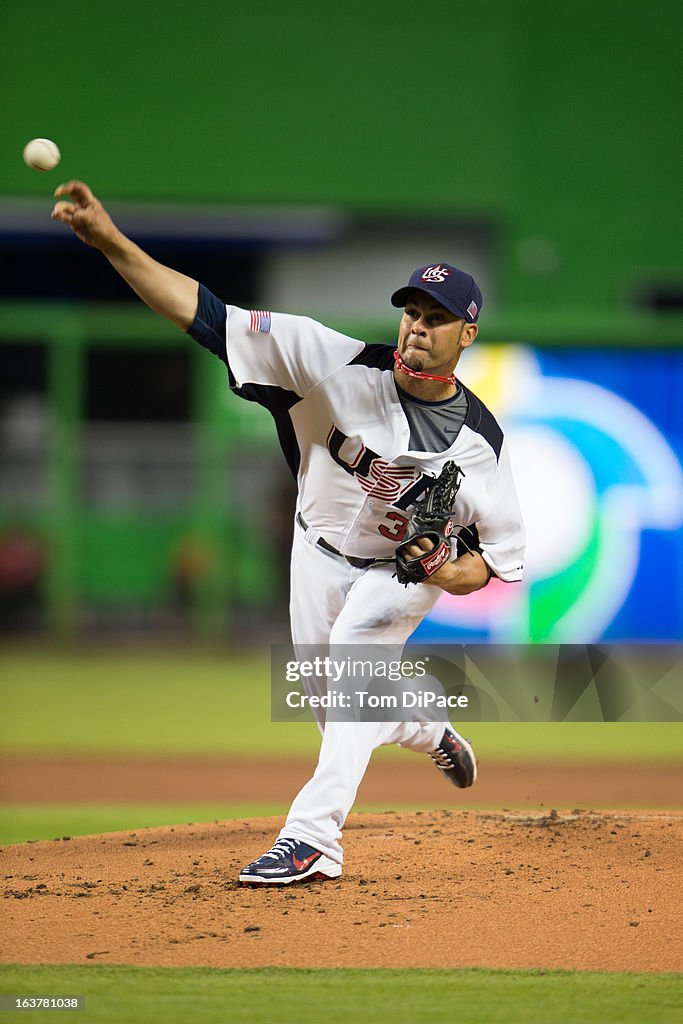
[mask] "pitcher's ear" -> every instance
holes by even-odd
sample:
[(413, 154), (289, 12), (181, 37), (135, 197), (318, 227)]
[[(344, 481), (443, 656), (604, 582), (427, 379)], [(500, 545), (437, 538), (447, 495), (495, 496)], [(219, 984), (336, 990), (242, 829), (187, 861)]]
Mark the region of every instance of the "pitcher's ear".
[(474, 341), (478, 332), (478, 325), (474, 323), (464, 323), (460, 335), (459, 343), (462, 348), (469, 347)]

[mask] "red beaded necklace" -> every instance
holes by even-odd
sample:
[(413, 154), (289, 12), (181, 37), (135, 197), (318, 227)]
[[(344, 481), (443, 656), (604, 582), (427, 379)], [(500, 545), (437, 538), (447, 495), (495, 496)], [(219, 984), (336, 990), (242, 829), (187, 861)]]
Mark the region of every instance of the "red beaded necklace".
[(447, 377), (440, 376), (413, 370), (406, 365), (397, 349), (394, 352), (394, 361), (399, 372), (414, 378), (427, 379), (447, 383), (447, 384), (456, 385), (457, 381), (454, 373)]

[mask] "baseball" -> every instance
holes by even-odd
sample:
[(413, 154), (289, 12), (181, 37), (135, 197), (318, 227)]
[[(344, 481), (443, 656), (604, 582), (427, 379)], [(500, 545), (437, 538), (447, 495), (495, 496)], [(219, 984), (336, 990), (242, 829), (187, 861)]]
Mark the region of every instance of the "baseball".
[(23, 153), (23, 159), (28, 166), (36, 170), (47, 171), (56, 167), (60, 161), (61, 155), (58, 147), (52, 140), (41, 138), (36, 138), (28, 142), (24, 148)]

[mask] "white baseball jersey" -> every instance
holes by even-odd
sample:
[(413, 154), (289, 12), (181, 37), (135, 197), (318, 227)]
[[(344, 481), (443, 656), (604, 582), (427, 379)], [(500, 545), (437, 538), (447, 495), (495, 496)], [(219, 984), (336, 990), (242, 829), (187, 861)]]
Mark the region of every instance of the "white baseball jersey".
[(197, 316), (188, 333), (227, 362), (234, 392), (269, 409), (275, 420), (282, 449), (299, 486), (298, 508), (307, 524), (342, 554), (357, 558), (390, 557), (405, 534), (409, 512), (447, 461), (454, 461), (465, 473), (454, 506), (455, 533), (468, 527), (481, 555), (498, 578), (507, 581), (521, 580), (524, 545), (524, 529), (503, 433), (491, 413), (472, 392), (460, 385), (467, 397), (467, 415), (451, 446), (440, 452), (411, 450), (409, 425), (393, 376), (393, 346), (372, 345), (347, 337), (306, 317), (226, 306), (201, 286)]

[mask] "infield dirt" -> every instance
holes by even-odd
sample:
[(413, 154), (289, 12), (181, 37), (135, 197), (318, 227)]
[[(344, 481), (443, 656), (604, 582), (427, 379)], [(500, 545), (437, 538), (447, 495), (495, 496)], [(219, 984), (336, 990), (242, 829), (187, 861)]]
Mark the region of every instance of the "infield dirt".
[(438, 811), (410, 814), (351, 815), (346, 831), (346, 867), (341, 880), (264, 891), (242, 887), (234, 880), (241, 866), (268, 847), (281, 822), (277, 818), (161, 828), (7, 847), (0, 854), (5, 925), (0, 943), (0, 956), (4, 962), (235, 966), (555, 967), (615, 971), (680, 971), (683, 967), (683, 947), (680, 916), (683, 815), (618, 813), (528, 815), (458, 811)]
[[(567, 968), (615, 971), (680, 971), (683, 967), (683, 928), (681, 924), (683, 812), (554, 810), (574, 804), (559, 800), (541, 810), (539, 796), (591, 793), (598, 807), (617, 794), (647, 788), (661, 799), (680, 800), (680, 768), (660, 766), (659, 790), (652, 771), (616, 766), (616, 773), (573, 765), (504, 767), (478, 791), (481, 802), (489, 784), (503, 807), (511, 797), (532, 803), (523, 811), (453, 809), (477, 791), (451, 791), (428, 764), (420, 794), (426, 804), (436, 793), (449, 810), (351, 815), (345, 831), (345, 868), (341, 880), (263, 891), (237, 885), (238, 869), (268, 848), (280, 827), (281, 818), (195, 824), (8, 846), (0, 850), (4, 926), (0, 938), (0, 960), (23, 963), (106, 963), (175, 966), (331, 966)], [(4, 760), (5, 800), (46, 800), (46, 788), (55, 800), (76, 799), (74, 775), (36, 761), (34, 782), (16, 761), (11, 776)], [(81, 800), (115, 798), (113, 766), (94, 762), (80, 765)], [(406, 802), (401, 762), (388, 763), (370, 772), (361, 795), (367, 802), (385, 795), (385, 785)], [(138, 801), (173, 792), (173, 769), (146, 788), (140, 763), (128, 765), (137, 771)], [(256, 799), (251, 771), (239, 779), (243, 798)], [(212, 783), (202, 788), (194, 777), (194, 799), (208, 799)], [(278, 799), (279, 776), (270, 773), (269, 799)], [(125, 783), (118, 797), (129, 799)], [(212, 764), (205, 781), (220, 767)]]
[[(285, 808), (311, 775), (314, 758), (266, 757), (186, 757), (53, 755), (0, 755), (0, 803), (8, 804), (123, 803), (166, 803), (281, 804)], [(550, 762), (484, 763), (475, 787), (460, 792), (446, 784), (428, 757), (405, 753), (405, 757), (374, 757), (359, 788), (357, 806), (380, 807), (522, 808), (536, 811), (551, 807), (614, 808), (681, 808), (683, 801), (683, 762)]]

